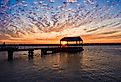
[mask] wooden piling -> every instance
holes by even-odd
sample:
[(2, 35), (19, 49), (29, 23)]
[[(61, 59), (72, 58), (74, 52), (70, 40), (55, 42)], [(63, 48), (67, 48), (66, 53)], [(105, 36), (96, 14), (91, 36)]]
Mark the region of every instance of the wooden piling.
[(41, 55), (47, 54), (47, 50), (41, 49)]
[(13, 60), (13, 52), (15, 51), (11, 50), (6, 51), (8, 52), (8, 60)]
[(33, 58), (34, 50), (32, 49), (28, 51), (28, 57), (31, 58), (29, 57)]

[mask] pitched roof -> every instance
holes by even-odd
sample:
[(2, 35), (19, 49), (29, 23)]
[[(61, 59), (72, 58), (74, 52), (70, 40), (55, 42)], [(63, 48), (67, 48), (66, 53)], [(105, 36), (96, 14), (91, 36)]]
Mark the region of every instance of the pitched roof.
[(83, 41), (81, 37), (79, 36), (75, 37), (65, 37), (60, 40), (61, 41)]

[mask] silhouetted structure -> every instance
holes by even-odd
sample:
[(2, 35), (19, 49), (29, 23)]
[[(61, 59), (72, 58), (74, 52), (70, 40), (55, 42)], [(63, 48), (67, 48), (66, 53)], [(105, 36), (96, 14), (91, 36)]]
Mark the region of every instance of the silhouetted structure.
[(60, 40), (60, 44), (64, 41), (66, 41), (68, 45), (68, 41), (69, 42), (76, 42), (76, 44), (83, 44), (83, 41), (81, 37), (79, 36), (75, 37), (65, 37)]
[[(72, 52), (83, 51), (83, 39), (82, 41), (81, 37), (65, 37), (60, 40), (60, 43), (61, 44), (8, 44), (0, 45), (0, 51), (7, 51), (8, 53), (8, 60), (12, 60), (13, 58), (13, 53), (17, 51), (28, 51), (28, 56), (29, 58), (33, 58), (34, 50), (41, 50), (41, 53), (42, 55), (45, 54), (43, 55), (51, 53), (52, 55), (52, 53), (63, 52)], [(67, 44), (62, 44), (61, 43), (63, 43), (64, 40), (65, 42), (66, 40)], [(71, 42), (73, 43), (70, 43)]]
[(72, 52), (79, 51), (83, 51), (83, 41), (81, 37), (79, 36), (75, 37), (65, 37), (60, 40), (61, 50), (61, 51)]

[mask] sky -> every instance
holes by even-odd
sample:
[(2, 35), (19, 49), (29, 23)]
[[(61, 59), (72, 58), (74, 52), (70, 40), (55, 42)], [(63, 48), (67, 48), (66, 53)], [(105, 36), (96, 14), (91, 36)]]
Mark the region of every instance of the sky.
[(84, 43), (121, 43), (121, 0), (0, 0), (0, 43), (6, 42), (7, 43), (55, 43), (59, 43), (59, 40), (64, 37), (77, 36), (81, 36), (84, 41)]

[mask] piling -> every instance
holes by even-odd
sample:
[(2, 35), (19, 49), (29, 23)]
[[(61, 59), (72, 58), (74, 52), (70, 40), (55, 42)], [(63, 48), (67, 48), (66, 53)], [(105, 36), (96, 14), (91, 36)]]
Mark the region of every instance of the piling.
[(13, 52), (15, 51), (11, 50), (6, 51), (8, 52), (8, 60), (13, 60)]
[(29, 58), (33, 58), (34, 50), (32, 49), (31, 48), (28, 52), (28, 56)]

